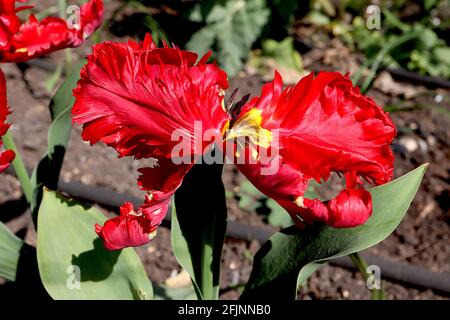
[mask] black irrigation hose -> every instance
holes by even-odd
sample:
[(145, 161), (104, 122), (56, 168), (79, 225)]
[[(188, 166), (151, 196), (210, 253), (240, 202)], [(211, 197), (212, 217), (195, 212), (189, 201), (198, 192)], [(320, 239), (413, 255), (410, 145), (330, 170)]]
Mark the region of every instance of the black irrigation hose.
[[(369, 265), (376, 265), (380, 267), (383, 278), (388, 279), (407, 284), (410, 286), (422, 288), (429, 288), (447, 295), (450, 294), (450, 273), (438, 272), (433, 272), (419, 266), (416, 266), (401, 262), (394, 261), (364, 253), (364, 257)], [(77, 182), (64, 182), (60, 181), (58, 189), (61, 191), (71, 195), (105, 207), (117, 210), (124, 202), (129, 201), (138, 206), (142, 203), (142, 199), (122, 194), (103, 188), (85, 185)], [(249, 241), (256, 240), (262, 243), (267, 241), (273, 232), (270, 230), (233, 221), (229, 221), (227, 228), (227, 236), (233, 238)], [(355, 269), (349, 257), (343, 257), (332, 260), (331, 263), (340, 266), (351, 269)], [(166, 226), (170, 226), (170, 209), (163, 223)]]
[[(128, 201), (132, 203), (135, 207), (139, 207), (142, 203), (142, 199), (132, 196), (115, 192), (104, 188), (86, 185), (79, 182), (68, 182), (60, 181), (57, 188), (62, 192), (66, 193), (73, 197), (82, 199), (88, 202), (97, 204), (101, 206), (118, 212), (118, 208), (125, 202)], [(227, 232), (227, 236), (238, 239), (249, 241), (256, 240), (263, 243), (274, 233), (270, 230), (256, 227), (232, 221), (228, 221)], [(164, 226), (170, 227), (171, 217), (170, 207), (163, 221)]]
[[(419, 84), (431, 89), (438, 88), (443, 88), (450, 89), (450, 81), (438, 77), (422, 75), (415, 72), (408, 71), (404, 69), (398, 68), (387, 68), (386, 71), (390, 73), (393, 78), (400, 81), (409, 82), (415, 84)], [(55, 72), (56, 68), (54, 64), (50, 61), (41, 59), (35, 59), (25, 63), (30, 66), (39, 68), (49, 72)]]
[(423, 75), (413, 72), (398, 68), (395, 69), (389, 68), (385, 70), (390, 73), (393, 78), (400, 81), (405, 81), (414, 83), (422, 85), (428, 88), (436, 88), (438, 87), (443, 88), (450, 89), (450, 81), (437, 77), (431, 76), (427, 76)]

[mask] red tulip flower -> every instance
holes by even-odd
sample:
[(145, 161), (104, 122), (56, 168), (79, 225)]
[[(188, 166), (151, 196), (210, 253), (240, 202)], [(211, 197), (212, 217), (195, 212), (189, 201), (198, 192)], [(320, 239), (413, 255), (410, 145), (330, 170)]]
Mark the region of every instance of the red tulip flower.
[[(363, 96), (348, 77), (336, 72), (321, 72), (316, 76), (312, 73), (305, 77), (294, 86), (282, 90), (282, 79), (277, 72), (274, 81), (263, 86), (261, 96), (253, 99), (243, 107), (231, 132), (233, 137), (239, 135), (239, 131), (249, 132), (248, 127), (253, 128), (255, 142), (272, 140), (271, 133), (278, 130), (277, 142), (276, 146), (266, 142), (267, 146), (276, 156), (266, 163), (259, 162), (255, 164), (237, 164), (238, 167), (251, 182), (264, 193), (275, 200), (289, 212), (294, 222), (301, 227), (314, 221), (321, 221), (333, 227), (353, 227), (363, 224), (370, 216), (372, 212), (371, 194), (361, 187), (364, 181), (376, 185), (388, 182), (393, 176), (393, 156), (390, 145), (396, 133), (395, 127), (386, 113), (371, 99)], [(345, 175), (346, 188), (326, 204), (316, 199), (311, 200), (303, 197), (309, 183), (313, 178), (318, 182), (326, 181), (332, 172)], [(272, 166), (277, 168), (269, 174), (261, 174), (261, 170)], [(249, 153), (254, 152), (247, 147), (245, 152)]]
[[(0, 69), (0, 138), (5, 134), (9, 127), (9, 124), (6, 123), (6, 118), (9, 113), (9, 109), (7, 104), (6, 85), (5, 77), (2, 71)], [(7, 150), (0, 153), (0, 173), (7, 169), (12, 161), (13, 161), (15, 157), (15, 153), (11, 150)], [(0, 139), (0, 149), (2, 146), (2, 142)]]
[[(180, 185), (184, 176), (193, 165), (193, 161), (204, 153), (210, 144), (208, 141), (200, 141), (195, 137), (196, 123), (201, 123), (201, 132), (211, 130), (220, 135), (229, 118), (223, 107), (224, 91), (228, 86), (226, 74), (215, 65), (206, 63), (207, 55), (197, 62), (197, 54), (169, 47), (157, 48), (148, 34), (142, 43), (129, 42), (125, 44), (108, 42), (94, 46), (93, 51), (81, 73), (81, 78), (74, 92), (76, 99), (73, 109), (73, 121), (78, 124), (83, 124), (82, 138), (92, 144), (101, 141), (117, 150), (120, 156), (133, 156), (138, 159), (143, 158), (153, 158), (156, 164), (152, 167), (140, 169), (141, 174), (138, 183), (147, 193), (144, 204), (135, 211), (128, 203), (122, 208), (120, 216), (107, 221), (103, 227), (97, 226), (96, 231), (103, 240), (106, 248), (113, 250), (129, 246), (137, 246), (149, 242), (166, 213), (171, 196)], [(188, 141), (187, 152), (181, 152), (177, 157), (189, 159), (186, 163), (173, 164), (173, 151), (179, 142), (173, 139), (173, 133), (178, 130), (182, 138)]]
[(27, 22), (22, 23), (17, 15), (19, 11), (32, 8), (32, 6), (26, 6), (16, 7), (16, 2), (24, 2), (27, 0), (3, 0), (0, 4), (0, 62), (22, 62), (62, 49), (70, 47), (77, 47), (99, 27), (101, 23), (103, 15), (103, 4), (102, 0), (92, 0), (81, 6), (79, 13), (79, 19), (74, 20), (75, 24), (71, 25), (68, 21), (55, 17), (48, 17), (40, 21), (31, 13)]
[[(206, 63), (208, 55), (198, 61), (195, 53), (167, 47), (157, 48), (148, 35), (142, 43), (130, 42), (126, 44), (108, 42), (95, 46), (81, 74), (81, 78), (74, 92), (76, 99), (73, 109), (73, 122), (83, 125), (82, 138), (92, 144), (100, 141), (116, 149), (120, 156), (133, 156), (137, 158), (153, 158), (155, 166), (141, 169), (138, 183), (147, 193), (144, 204), (136, 210), (128, 203), (122, 207), (120, 216), (110, 219), (102, 226), (96, 225), (96, 231), (103, 240), (106, 248), (113, 250), (145, 244), (152, 239), (168, 208), (169, 200), (197, 159), (208, 151), (212, 143), (219, 142), (219, 147), (226, 149), (228, 144), (232, 144), (232, 156), (238, 167), (263, 193), (279, 202), (290, 214), (297, 225), (301, 226), (318, 220), (335, 227), (352, 227), (364, 223), (373, 211), (370, 193), (361, 187), (364, 180), (375, 185), (390, 181), (393, 171), (393, 156), (389, 146), (395, 134), (395, 128), (390, 119), (374, 101), (361, 95), (358, 88), (354, 87), (348, 77), (334, 72), (321, 72), (316, 77), (311, 73), (295, 86), (282, 90), (282, 79), (277, 73), (274, 80), (263, 87), (261, 97), (254, 98), (239, 110), (226, 110), (223, 102), (224, 90), (228, 88), (226, 74), (215, 65)], [(312, 179), (326, 181), (332, 172), (342, 173), (346, 179), (346, 188), (334, 199), (326, 203), (304, 198), (305, 190)], [(184, 147), (175, 152), (180, 142), (172, 134), (178, 131), (183, 139)], [(240, 154), (254, 160), (248, 163), (239, 163)], [(262, 172), (275, 163), (279, 164), (273, 172)], [(211, 136), (218, 135), (220, 139), (204, 139), (206, 132)], [(264, 162), (262, 150), (273, 156)], [(200, 122), (200, 138), (196, 133)]]

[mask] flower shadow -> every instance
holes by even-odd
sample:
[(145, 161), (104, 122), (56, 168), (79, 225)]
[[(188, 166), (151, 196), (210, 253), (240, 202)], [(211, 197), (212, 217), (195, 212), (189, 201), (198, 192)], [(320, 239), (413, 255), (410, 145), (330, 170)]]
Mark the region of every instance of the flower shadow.
[(104, 248), (101, 239), (98, 238), (93, 241), (93, 249), (80, 253), (78, 256), (72, 255), (72, 265), (79, 267), (80, 273), (80, 282), (93, 281), (95, 282), (105, 280), (110, 276), (119, 257), (122, 251), (109, 251)]

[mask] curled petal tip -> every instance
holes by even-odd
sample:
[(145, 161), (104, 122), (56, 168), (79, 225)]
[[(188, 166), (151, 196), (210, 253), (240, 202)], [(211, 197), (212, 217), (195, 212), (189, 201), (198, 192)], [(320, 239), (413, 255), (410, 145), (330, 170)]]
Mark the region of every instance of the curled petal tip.
[(0, 154), (0, 173), (1, 173), (7, 169), (15, 158), (15, 153), (11, 150), (7, 150), (1, 153)]
[(121, 215), (122, 216), (115, 217), (106, 221), (103, 226), (96, 224), (95, 227), (95, 231), (97, 234), (103, 241), (105, 248), (109, 250), (119, 250), (128, 247), (132, 247), (141, 246), (150, 242), (151, 240), (149, 233), (151, 233), (150, 227), (150, 222), (145, 217), (129, 215), (125, 216)]
[(135, 213), (133, 204), (130, 202), (125, 202), (120, 208), (120, 215), (125, 216), (130, 215), (134, 215), (137, 213)]
[(95, 224), (95, 232), (98, 233), (96, 234), (100, 236), (100, 235), (102, 231), (102, 226), (98, 225), (100, 224)]
[(344, 228), (355, 227), (364, 224), (372, 214), (372, 201), (370, 193), (366, 190), (362, 189), (357, 189), (353, 190), (343, 190), (337, 197), (330, 201), (329, 206), (329, 217), (327, 222), (330, 226), (338, 228)]

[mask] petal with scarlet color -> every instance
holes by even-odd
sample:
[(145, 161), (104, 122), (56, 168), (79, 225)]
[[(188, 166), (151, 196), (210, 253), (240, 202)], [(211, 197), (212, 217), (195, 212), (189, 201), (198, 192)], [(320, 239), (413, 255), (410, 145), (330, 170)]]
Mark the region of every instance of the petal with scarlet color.
[(151, 168), (150, 167), (142, 168), (138, 170), (141, 174), (138, 179), (138, 183), (142, 189), (148, 191), (144, 202), (139, 209), (151, 222), (152, 227), (156, 227), (160, 225), (167, 212), (171, 196), (172, 196), (181, 184), (185, 176), (194, 164), (173, 164), (172, 159), (160, 158), (155, 166)]
[(71, 45), (73, 40), (69, 35), (68, 29), (65, 21), (59, 18), (48, 17), (39, 22), (37, 20), (33, 15), (31, 15), (28, 22), (21, 25), (18, 33), (13, 38), (11, 42), (14, 46), (17, 55), (22, 55), (26, 54), (27, 56), (32, 57), (38, 54), (41, 55), (67, 47)]
[(141, 175), (138, 182), (143, 189), (148, 191), (143, 204), (135, 212), (131, 203), (125, 203), (122, 207), (120, 216), (108, 220), (102, 227), (98, 225), (96, 227), (96, 232), (104, 241), (105, 247), (109, 250), (116, 250), (131, 246), (139, 246), (150, 242), (152, 233), (156, 230), (161, 223), (167, 212), (171, 197), (176, 190), (181, 184), (182, 180), (192, 165), (176, 165), (172, 163), (171, 159), (159, 159), (156, 165), (152, 169), (150, 167), (139, 169)]
[(93, 0), (95, 1), (90, 1), (81, 7), (80, 12), (81, 31), (82, 33), (80, 38), (83, 39), (90, 37), (101, 24), (103, 19), (103, 0)]
[[(92, 144), (100, 141), (116, 149), (120, 156), (133, 156), (137, 158), (153, 158), (155, 166), (139, 169), (141, 174), (137, 183), (147, 192), (144, 203), (137, 209), (136, 214), (118, 217), (108, 220), (103, 227), (96, 227), (99, 234), (105, 241), (105, 246), (112, 250), (150, 241), (146, 235), (156, 230), (165, 216), (169, 206), (170, 198), (179, 186), (196, 159), (203, 154), (212, 141), (203, 141), (205, 131), (216, 133), (220, 137), (229, 118), (223, 108), (223, 92), (228, 86), (226, 74), (215, 65), (206, 63), (208, 55), (197, 61), (197, 54), (175, 48), (157, 48), (148, 34), (143, 42), (114, 43), (108, 42), (95, 46), (85, 66), (81, 72), (81, 79), (74, 91), (75, 103), (72, 111), (74, 123), (83, 125), (82, 138)], [(132, 232), (127, 223), (134, 225), (133, 229), (138, 241), (122, 231), (126, 229)], [(179, 152), (174, 152), (180, 146)]]
[(158, 157), (170, 157), (175, 146), (181, 143), (187, 144), (184, 156), (202, 154), (208, 143), (202, 141), (203, 134), (207, 129), (220, 133), (227, 120), (227, 115), (222, 107), (223, 91), (228, 85), (225, 73), (213, 64), (195, 63), (197, 57), (194, 53), (171, 48), (156, 48), (148, 35), (144, 43), (105, 43), (95, 46), (92, 53), (88, 58), (88, 62), (81, 72), (81, 78), (74, 92), (76, 99), (73, 109), (73, 119), (76, 124), (83, 124), (82, 138), (92, 143), (101, 141), (115, 148), (121, 156), (133, 156), (137, 158)]
[[(0, 152), (0, 173), (1, 173), (7, 169), (12, 161), (13, 161), (15, 157), (15, 153), (11, 150), (5, 150), (7, 151)], [(1, 140), (0, 142), (0, 148), (1, 146)]]
[[(396, 133), (395, 127), (388, 116), (373, 100), (362, 95), (358, 88), (354, 87), (348, 77), (335, 72), (322, 72), (315, 76), (311, 74), (302, 79), (297, 85), (283, 90), (281, 77), (276, 73), (274, 81), (263, 86), (260, 98), (253, 98), (242, 110), (241, 116), (253, 109), (261, 110), (261, 128), (270, 131), (279, 130), (277, 144), (278, 148), (279, 168), (273, 175), (264, 176), (257, 174), (264, 166), (259, 162), (255, 164), (237, 164), (239, 168), (257, 188), (280, 203), (290, 214), (296, 224), (300, 226), (318, 220), (335, 227), (353, 227), (364, 223), (372, 213), (372, 207), (370, 193), (359, 187), (362, 183), (361, 177), (374, 184), (380, 184), (390, 181), (393, 173), (393, 157), (390, 145)], [(344, 173), (347, 178), (347, 188), (329, 202), (323, 203), (317, 199), (304, 199), (304, 193), (309, 180), (326, 181), (332, 172)]]
[(107, 220), (102, 227), (96, 223), (95, 227), (95, 231), (103, 241), (105, 248), (109, 250), (118, 250), (126, 247), (141, 246), (151, 241), (151, 232), (150, 221), (142, 215), (139, 215), (135, 212), (131, 203), (125, 203), (120, 209), (120, 216)]
[[(6, 83), (5, 76), (0, 68), (0, 138), (5, 134), (9, 127), (10, 126), (6, 122), (7, 115), (10, 113), (7, 103)], [(7, 150), (0, 153), (0, 173), (7, 169), (12, 161), (13, 161), (15, 157), (15, 153), (11, 150)], [(0, 149), (2, 146), (2, 142), (0, 139)]]
[(362, 95), (357, 87), (353, 86), (351, 81), (348, 77), (336, 72), (320, 72), (315, 78), (313, 72), (301, 80), (296, 86), (288, 88), (278, 95), (274, 93), (275, 99), (260, 102), (258, 107), (263, 109), (263, 119), (267, 119), (263, 126), (268, 129), (283, 128), (284, 135), (280, 142), (281, 148), (280, 153), (297, 168), (317, 180), (328, 178), (330, 172), (336, 171), (340, 172), (355, 171), (359, 175), (371, 180), (378, 184), (387, 182), (392, 178), (393, 170), (393, 156), (390, 145), (396, 133), (396, 129), (389, 117), (373, 100)]
[(362, 189), (351, 189), (341, 191), (338, 196), (330, 201), (327, 205), (329, 209), (329, 217), (327, 223), (331, 226), (339, 228), (346, 227), (355, 227), (365, 223), (372, 213), (372, 201), (370, 193), (366, 190)]
[(57, 17), (48, 17), (39, 22), (32, 13), (29, 17), (27, 22), (21, 23), (16, 12), (28, 9), (32, 6), (24, 6), (17, 8), (11, 8), (15, 6), (15, 1), (9, 1), (0, 7), (0, 62), (22, 62), (65, 48), (78, 46), (99, 27), (103, 18), (103, 0), (91, 0), (81, 6), (80, 11), (79, 23), (81, 27), (77, 29), (69, 25), (68, 21)]

